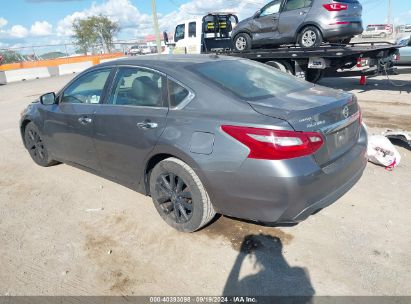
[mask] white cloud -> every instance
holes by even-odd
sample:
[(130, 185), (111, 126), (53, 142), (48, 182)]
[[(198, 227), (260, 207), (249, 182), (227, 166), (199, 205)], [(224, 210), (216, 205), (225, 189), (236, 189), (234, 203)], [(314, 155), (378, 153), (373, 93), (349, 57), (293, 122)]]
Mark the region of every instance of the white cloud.
[[(82, 11), (79, 11), (67, 16), (58, 23), (57, 28), (57, 34), (60, 36), (73, 36), (72, 27), (74, 20), (101, 14), (118, 23), (121, 29), (120, 35), (126, 39), (133, 39), (140, 38), (153, 33), (152, 16), (149, 14), (143, 14), (128, 0), (108, 0), (101, 4), (93, 3), (91, 7)], [(159, 15), (160, 30), (173, 31), (176, 25), (183, 20), (188, 19), (199, 18), (210, 12), (221, 11), (233, 12), (238, 15), (241, 19), (251, 16), (255, 11), (263, 6), (266, 0), (245, 0), (240, 2), (232, 0), (217, 0), (213, 1), (205, 0), (194, 0), (190, 2), (182, 5), (172, 12), (163, 16)]]
[(52, 25), (46, 21), (36, 21), (31, 27), (30, 32), (32, 35), (37, 36), (48, 36), (52, 34)]
[(241, 1), (227, 0), (217, 0), (213, 1), (205, 0), (194, 0), (190, 2), (182, 5), (175, 11), (160, 18), (160, 27), (172, 31), (173, 31), (176, 24), (184, 20), (189, 19), (199, 18), (211, 12), (230, 12), (236, 14), (240, 20), (251, 16), (268, 1), (264, 0), (245, 0)]
[(147, 14), (143, 14), (128, 0), (109, 0), (104, 3), (100, 4), (93, 3), (91, 7), (85, 10), (77, 12), (67, 16), (57, 24), (57, 32), (59, 36), (69, 36), (73, 34), (72, 29), (72, 25), (75, 20), (97, 15), (101, 14), (108, 17), (111, 20), (117, 22), (122, 29), (128, 29), (133, 28), (136, 30), (140, 30), (145, 31), (146, 27), (151, 21), (151, 16)]
[[(6, 19), (0, 17), (0, 37), (19, 39), (28, 38), (30, 41), (34, 39), (38, 42), (42, 41), (42, 37), (48, 41), (59, 41), (63, 39), (68, 42), (73, 34), (72, 27), (72, 23), (77, 19), (81, 19), (101, 14), (118, 23), (121, 29), (117, 39), (132, 40), (140, 39), (149, 34), (153, 34), (153, 30), (152, 17), (150, 13), (144, 14), (129, 0), (105, 0), (103, 3), (99, 2), (95, 2), (88, 8), (84, 10), (75, 12), (65, 17), (54, 27), (48, 21), (37, 21), (28, 28), (21, 25), (15, 25), (10, 28), (5, 28), (8, 23)], [(181, 5), (172, 12), (164, 15), (159, 15), (160, 31), (166, 30), (169, 32), (173, 32), (177, 24), (182, 21), (188, 19), (200, 18), (210, 12), (223, 11), (236, 13), (241, 19), (251, 16), (255, 11), (263, 6), (266, 0), (245, 0), (241, 1), (233, 0), (193, 0), (189, 2)]]
[(28, 36), (29, 34), (29, 32), (24, 26), (20, 25), (13, 25), (9, 33), (13, 37), (20, 38), (24, 38)]
[(2, 17), (0, 17), (0, 28), (1, 28), (8, 24), (8, 21)]

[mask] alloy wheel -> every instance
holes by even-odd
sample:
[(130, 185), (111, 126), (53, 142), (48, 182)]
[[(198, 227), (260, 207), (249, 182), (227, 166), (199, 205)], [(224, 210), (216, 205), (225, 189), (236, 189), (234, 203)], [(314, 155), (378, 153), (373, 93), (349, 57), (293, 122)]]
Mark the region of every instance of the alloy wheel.
[(32, 156), (34, 158), (39, 159), (37, 160), (42, 161), (45, 159), (46, 155), (45, 148), (42, 140), (40, 136), (35, 130), (31, 129), (28, 130), (28, 135), (26, 139), (26, 144), (29, 152)]
[(236, 48), (241, 51), (245, 50), (247, 45), (247, 42), (245, 38), (241, 36), (236, 39)]
[(166, 173), (159, 176), (156, 183), (157, 196), (156, 200), (164, 214), (178, 224), (186, 223), (191, 219), (193, 212), (192, 195), (189, 188), (182, 178), (173, 173)]
[(302, 40), (303, 46), (308, 47), (310, 47), (314, 45), (317, 39), (317, 36), (315, 32), (311, 30), (308, 30), (303, 33)]

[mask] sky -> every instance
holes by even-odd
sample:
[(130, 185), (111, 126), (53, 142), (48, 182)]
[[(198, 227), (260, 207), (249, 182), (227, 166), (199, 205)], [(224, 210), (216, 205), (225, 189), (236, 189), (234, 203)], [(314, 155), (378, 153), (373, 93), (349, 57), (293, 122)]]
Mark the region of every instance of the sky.
[[(11, 47), (20, 47), (68, 43), (72, 42), (71, 24), (76, 19), (99, 14), (105, 15), (120, 25), (121, 30), (117, 37), (118, 40), (137, 40), (153, 32), (151, 10), (151, 0), (19, 0), (0, 0), (0, 48)], [(179, 21), (189, 18), (200, 17), (209, 12), (222, 10), (234, 12), (242, 19), (251, 15), (270, 0), (157, 0), (157, 9), (161, 31), (166, 30), (172, 32)], [(363, 16), (364, 24), (387, 23), (388, 0), (359, 0), (363, 5)], [(411, 24), (411, 0), (391, 0), (392, 6), (392, 19), (395, 24)]]

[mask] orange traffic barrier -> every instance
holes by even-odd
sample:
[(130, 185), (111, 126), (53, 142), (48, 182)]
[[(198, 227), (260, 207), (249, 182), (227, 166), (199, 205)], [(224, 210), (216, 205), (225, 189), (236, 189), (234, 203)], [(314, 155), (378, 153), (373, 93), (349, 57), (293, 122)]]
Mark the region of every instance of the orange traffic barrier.
[(89, 55), (80, 56), (60, 58), (44, 60), (23, 62), (15, 63), (0, 65), (0, 71), (4, 71), (20, 69), (27, 68), (45, 67), (49, 67), (58, 66), (64, 64), (78, 63), (88, 61), (92, 61), (94, 65), (99, 64), (101, 59), (108, 59), (122, 57), (125, 55), (122, 53), (113, 53), (111, 54)]

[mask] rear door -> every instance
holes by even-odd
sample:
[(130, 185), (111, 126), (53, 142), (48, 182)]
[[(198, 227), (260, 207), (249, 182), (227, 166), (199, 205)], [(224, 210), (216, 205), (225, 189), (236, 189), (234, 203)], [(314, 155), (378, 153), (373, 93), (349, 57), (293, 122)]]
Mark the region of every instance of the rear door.
[(299, 27), (304, 21), (312, 5), (313, 0), (286, 0), (280, 15), (279, 26), (279, 32), (282, 38), (294, 38)]
[(279, 12), (281, 5), (281, 0), (277, 0), (271, 2), (264, 7), (261, 11), (254, 19), (252, 24), (253, 40), (259, 43), (269, 43), (273, 41), (278, 35)]
[(79, 77), (66, 87), (59, 97), (59, 103), (51, 107), (44, 124), (45, 132), (50, 139), (49, 142), (50, 149), (53, 155), (60, 159), (73, 162), (92, 169), (99, 170), (99, 165), (93, 141), (94, 113), (100, 108), (100, 104), (104, 98), (107, 86), (111, 68), (106, 68), (91, 71)]
[(128, 184), (133, 184), (139, 181), (144, 168), (146, 158), (154, 147), (165, 128), (168, 111), (167, 90), (166, 79), (164, 75), (148, 69), (137, 67), (120, 67), (116, 74), (110, 94), (107, 99), (107, 103), (98, 110), (95, 115), (95, 144), (103, 171), (107, 175)]

